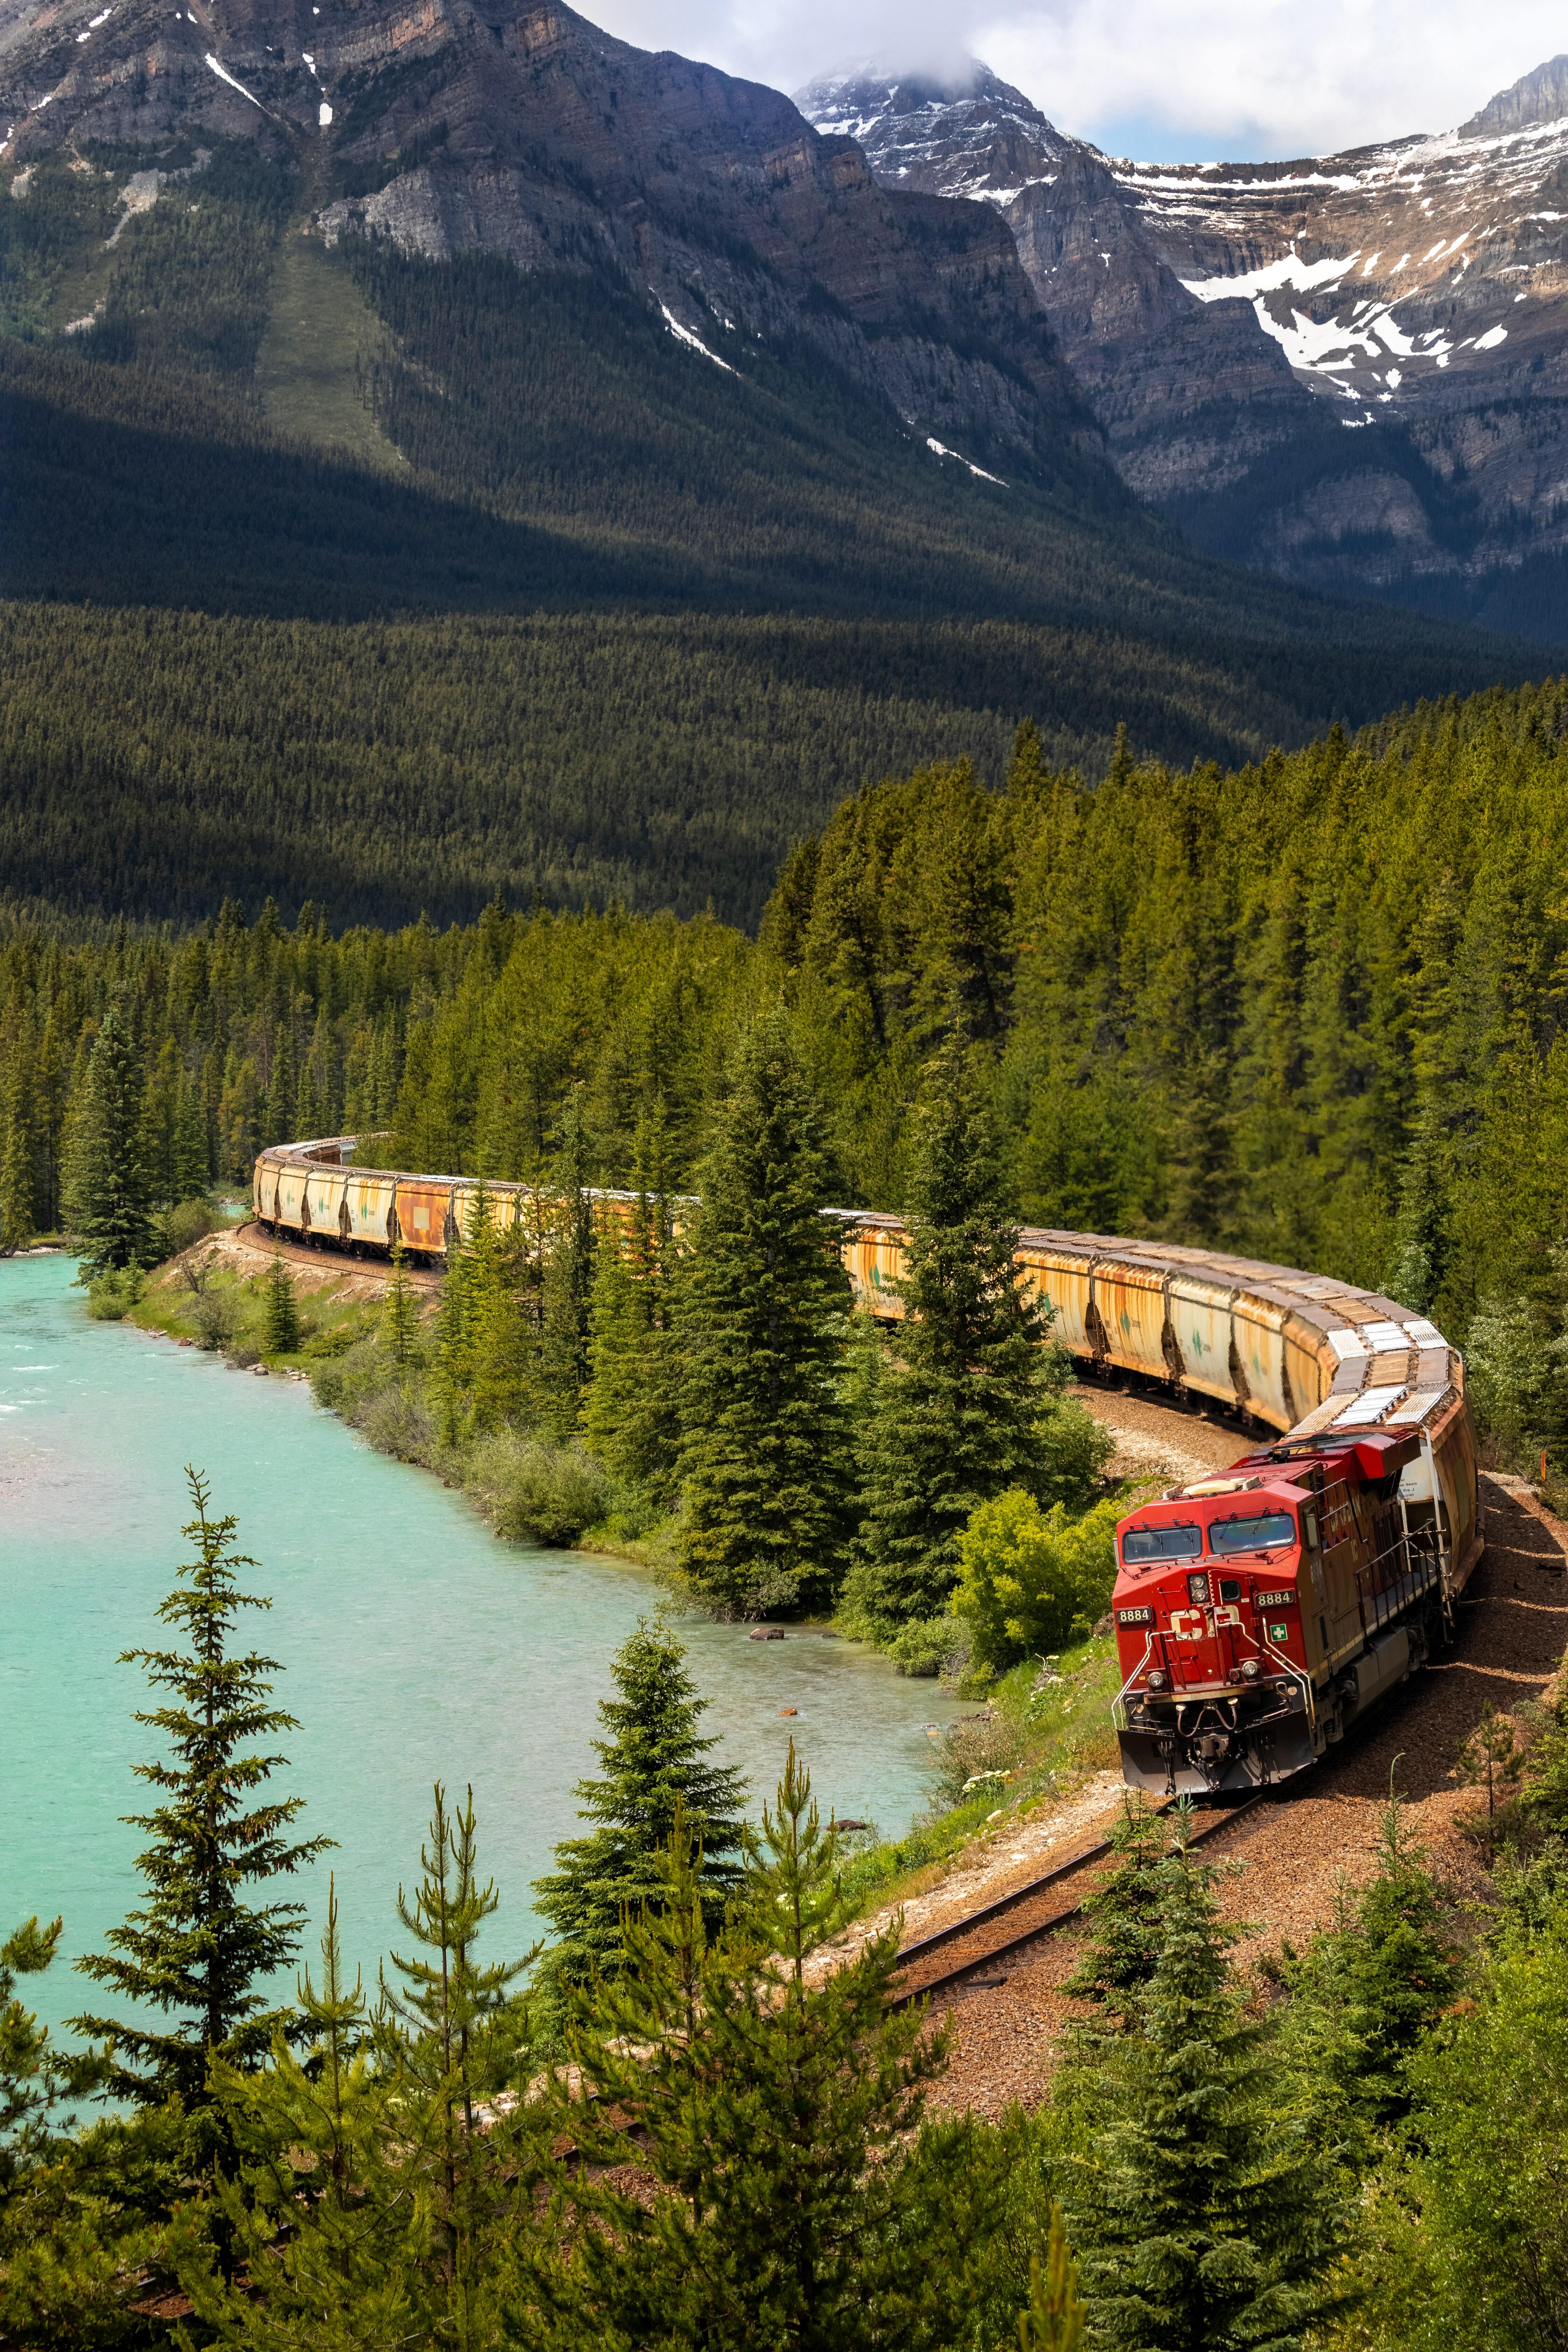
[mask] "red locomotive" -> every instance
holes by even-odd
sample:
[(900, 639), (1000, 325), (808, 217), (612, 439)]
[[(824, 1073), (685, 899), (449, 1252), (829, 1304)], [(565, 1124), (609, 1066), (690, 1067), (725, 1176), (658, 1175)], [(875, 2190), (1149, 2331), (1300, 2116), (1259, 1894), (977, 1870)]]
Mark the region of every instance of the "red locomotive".
[(1482, 1551), (1474, 1437), (1466, 1398), (1450, 1391), (1439, 1412), (1403, 1428), (1330, 1430), (1281, 1441), (1241, 1458), (1227, 1474), (1173, 1490), (1120, 1523), (1113, 1612), (1124, 1684), (1114, 1710), (1128, 1783), (1163, 1792), (1242, 1790), (1282, 1780), (1310, 1766), (1348, 1727), (1452, 1636), (1454, 1605)]

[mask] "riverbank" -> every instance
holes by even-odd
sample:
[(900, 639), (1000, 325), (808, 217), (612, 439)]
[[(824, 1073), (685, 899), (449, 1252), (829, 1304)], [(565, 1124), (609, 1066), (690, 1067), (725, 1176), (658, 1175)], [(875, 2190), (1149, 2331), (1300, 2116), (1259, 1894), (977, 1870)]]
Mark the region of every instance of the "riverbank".
[[(616, 1649), (662, 1599), (648, 1574), (617, 1560), (497, 1540), (457, 1494), (358, 1444), (336, 1417), (314, 1409), (305, 1384), (226, 1370), (214, 1354), (89, 1316), (68, 1257), (0, 1263), (0, 1505), (6, 1531), (0, 1586), (0, 1701), (8, 1736), (7, 1836), (0, 1844), (0, 1919), (66, 1915), (65, 1957), (37, 1990), (50, 2023), (81, 2007), (81, 1982), (65, 1963), (95, 1949), (139, 1899), (136, 1766), (157, 1753), (158, 1737), (132, 1718), (148, 1702), (144, 1677), (120, 1656), (158, 1640), (157, 1609), (185, 1558), (186, 1462), (211, 1474), (216, 1507), (237, 1514), (239, 1548), (261, 1563), (247, 1587), (272, 1598), (259, 1646), (279, 1661), (279, 1700), (300, 1722), (279, 1744), (291, 1759), (279, 1792), (306, 1798), (305, 1833), (334, 1836), (340, 1846), (289, 1890), (310, 1906), (303, 1955), (321, 1933), (329, 1872), (336, 1871), (347, 1958), (374, 1987), (378, 1958), (397, 1936), (395, 1890), (416, 1874), (435, 1778), (475, 1791), (484, 1875), (496, 1877), (503, 1902), (482, 1948), (497, 1960), (521, 1957), (540, 1933), (529, 1894), (562, 1839), (580, 1833), (578, 1783), (596, 1769), (592, 1746)], [(933, 1758), (963, 1707), (931, 1685), (912, 1684), (857, 1645), (793, 1626), (783, 1642), (752, 1643), (747, 1627), (689, 1614), (678, 1622), (720, 1761), (743, 1771), (753, 1818), (773, 1797), (793, 1737), (823, 1810), (901, 1832), (929, 1807)]]
[[(440, 1427), (440, 1398), (423, 1360), (395, 1367), (378, 1339), (393, 1270), (371, 1262), (352, 1265), (242, 1225), (210, 1236), (148, 1276), (128, 1316), (141, 1328), (216, 1354), (237, 1370), (309, 1381), (317, 1402), (392, 1458), (427, 1469), (466, 1498), (494, 1532), (513, 1542), (542, 1542), (652, 1573), (678, 1599), (671, 1523), (639, 1517), (581, 1448), (507, 1430), (465, 1440)], [(984, 1703), (932, 1738), (931, 1800), (906, 1831), (886, 1839), (872, 1822), (856, 1839), (846, 1867), (846, 1892), (861, 1913), (907, 1903), (922, 1908), (955, 1873), (961, 1885), (1011, 1840), (1033, 1853), (1054, 1843), (1058, 1814), (1072, 1823), (1086, 1790), (1100, 1788), (1117, 1762), (1109, 1709), (1119, 1681), (1113, 1641), (1102, 1635), (1041, 1666), (1030, 1661), (985, 1693)], [(1114, 1474), (1132, 1494), (1156, 1480), (1194, 1475), (1233, 1457), (1241, 1440), (1201, 1420), (1086, 1385), (1074, 1392), (1118, 1441)], [(300, 1308), (300, 1346), (286, 1354), (266, 1349), (264, 1284), (278, 1255), (287, 1265)], [(418, 1310), (415, 1356), (427, 1355), (440, 1275), (409, 1268), (404, 1275)], [(819, 1628), (794, 1627), (791, 1633), (810, 1638)]]

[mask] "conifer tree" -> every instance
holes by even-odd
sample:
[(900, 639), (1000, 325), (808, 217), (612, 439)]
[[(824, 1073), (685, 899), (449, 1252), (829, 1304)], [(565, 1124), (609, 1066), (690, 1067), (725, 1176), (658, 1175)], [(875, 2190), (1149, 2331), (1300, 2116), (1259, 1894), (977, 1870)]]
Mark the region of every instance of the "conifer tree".
[(1321, 2109), (1324, 2138), (1342, 2146), (1348, 2121), (1361, 2125), (1367, 2136), (1400, 2119), (1410, 2108), (1408, 2068), (1427, 2032), (1459, 1987), (1459, 1974), (1436, 1887), (1422, 1851), (1405, 1825), (1402, 1800), (1393, 1790), (1379, 1817), (1373, 1877), (1345, 1906), (1333, 1928), (1316, 1937), (1300, 1958), (1287, 1946), (1282, 1980), (1289, 1998), (1282, 2026), (1285, 2053)]
[(573, 1976), (613, 1971), (621, 1959), (625, 1915), (653, 1896), (678, 1812), (700, 1851), (694, 1866), (703, 1917), (715, 1929), (738, 1881), (745, 1783), (735, 1770), (706, 1761), (718, 1741), (699, 1735), (706, 1703), (699, 1697), (680, 1643), (662, 1621), (642, 1622), (621, 1646), (610, 1666), (617, 1696), (601, 1702), (598, 1716), (609, 1738), (593, 1743), (604, 1774), (577, 1787), (583, 1816), (596, 1825), (587, 1836), (564, 1841), (556, 1847), (557, 1870), (534, 1885), (537, 1906), (563, 1941), (556, 1970)]
[(1044, 2264), (1037, 2258), (1031, 2263), (1031, 2299), (1019, 2323), (1020, 2352), (1080, 2352), (1088, 2314), (1079, 2295), (1078, 2272), (1068, 2242), (1060, 2206), (1053, 2204)]
[(1063, 1988), (1075, 1998), (1094, 2003), (1104, 2019), (1124, 2032), (1136, 2023), (1143, 1996), (1154, 1972), (1163, 1940), (1162, 1908), (1166, 1890), (1164, 1868), (1165, 1826), (1141, 1797), (1128, 1793), (1108, 1839), (1116, 1867), (1085, 1899), (1082, 1907), (1093, 1932), (1093, 1942)]
[[(837, 1879), (837, 1836), (822, 1825), (794, 1749), (748, 1864), (743, 1900), (721, 1935), (709, 1934), (689, 1826), (678, 1816), (646, 1908), (628, 1922), (626, 1966), (614, 1978), (574, 1993), (567, 2046), (599, 2097), (591, 2109), (558, 2081), (547, 2095), (554, 2129), (570, 2132), (582, 2160), (560, 2186), (560, 2252), (534, 2266), (529, 2339), (554, 2348), (599, 2341), (654, 2352), (745, 2352), (763, 2344), (858, 2352), (896, 2343), (966, 2341), (963, 2259), (944, 2222), (954, 2203), (932, 2172), (967, 2161), (962, 2138), (915, 2141), (927, 2085), (944, 2069), (947, 2046), (917, 2009), (889, 2011), (900, 1937), (896, 1926), (814, 1982), (806, 1963), (847, 1916)], [(651, 2199), (624, 2187), (628, 2171), (652, 2186)]]
[(1108, 2121), (1063, 2195), (1095, 2339), (1113, 2352), (1208, 2352), (1264, 2343), (1289, 2344), (1343, 2305), (1342, 2282), (1333, 2275), (1347, 2236), (1337, 2179), (1313, 2146), (1300, 2116), (1282, 2108), (1267, 2026), (1247, 2020), (1230, 1978), (1213, 1887), (1215, 1874), (1183, 1847), (1166, 1864), (1160, 1955), (1143, 2000), (1139, 2030), (1109, 2044), (1096, 2104)]
[(150, 1265), (157, 1254), (151, 1217), (151, 1182), (146, 1164), (142, 1120), (144, 1086), (141, 1058), (121, 1003), (111, 1002), (90, 1051), (77, 1101), (68, 1176), (67, 1213), (87, 1265), (95, 1274)]
[(544, 1264), (541, 1342), (541, 1399), (547, 1425), (559, 1439), (571, 1438), (580, 1427), (584, 1394), (590, 1374), (590, 1309), (595, 1271), (595, 1240), (588, 1143), (580, 1087), (574, 1089), (563, 1114), (552, 1179), (560, 1198), (559, 1222)]
[(22, 2171), (43, 2156), (53, 2134), (55, 2111), (64, 2101), (90, 2095), (101, 2083), (104, 2063), (96, 2053), (63, 2053), (53, 2043), (48, 2032), (23, 2004), (17, 1990), (17, 1979), (44, 1972), (55, 1961), (63, 1927), (61, 1917), (43, 1927), (36, 1916), (22, 1923), (0, 1946), (0, 2209)]
[(482, 1177), (475, 1187), (467, 1225), (464, 1277), (464, 1313), (473, 1427), (485, 1431), (522, 1415), (531, 1394), (531, 1350), (519, 1289), (521, 1238), (501, 1234), (493, 1221), (489, 1195)]
[(700, 1200), (679, 1300), (685, 1515), (680, 1554), (681, 1570), (703, 1597), (737, 1616), (812, 1605), (830, 1599), (840, 1578), (852, 1474), (847, 1411), (839, 1387), (850, 1295), (835, 1234), (821, 1213), (828, 1196), (829, 1163), (822, 1111), (779, 1013), (762, 1017), (742, 1039), (699, 1179)]
[(627, 1225), (608, 1222), (595, 1247), (594, 1286), (589, 1303), (589, 1383), (584, 1397), (583, 1427), (588, 1445), (611, 1472), (662, 1506), (673, 1502), (680, 1442), (678, 1354), (674, 1332), (675, 1245), (664, 1199), (640, 1188)]
[(969, 1055), (957, 1045), (948, 1047), (929, 1069), (918, 1117), (910, 1195), (907, 1272), (900, 1288), (906, 1314), (895, 1342), (900, 1361), (882, 1379), (865, 1446), (864, 1512), (849, 1598), (851, 1609), (879, 1638), (889, 1639), (902, 1624), (942, 1614), (958, 1578), (960, 1533), (975, 1507), (1011, 1486), (1032, 1487), (1040, 1465), (1037, 1423), (1042, 1402), (1044, 1318), (1021, 1287), (1013, 1258), (1020, 1231), (1006, 1206), (998, 1141)]
[(300, 1323), (293, 1280), (279, 1253), (274, 1251), (266, 1281), (265, 1300), (264, 1347), (268, 1356), (297, 1353), (300, 1343)]
[(166, 1736), (174, 1759), (134, 1768), (163, 1799), (151, 1815), (129, 1817), (153, 1841), (137, 1860), (147, 1886), (147, 1903), (108, 1936), (111, 1953), (83, 1957), (76, 1966), (111, 1990), (173, 2021), (161, 2029), (142, 2020), (86, 2015), (71, 2021), (77, 2031), (114, 2043), (112, 2085), (117, 2095), (145, 2105), (177, 2095), (188, 2110), (208, 2104), (208, 2064), (214, 2054), (247, 2068), (262, 2061), (276, 2030), (293, 2031), (291, 2014), (272, 2005), (262, 1988), (294, 1956), (304, 1906), (296, 1902), (246, 1903), (243, 1890), (300, 1871), (331, 1842), (323, 1838), (295, 1842), (288, 1834), (305, 1801), (300, 1798), (249, 1803), (285, 1759), (251, 1747), (296, 1727), (295, 1718), (268, 1703), (278, 1662), (258, 1654), (229, 1654), (238, 1611), (270, 1608), (270, 1601), (239, 1591), (237, 1572), (257, 1564), (231, 1549), (236, 1517), (212, 1517), (207, 1481), (192, 1468), (186, 1474), (195, 1517), (183, 1529), (198, 1554), (181, 1567), (182, 1583), (160, 1605), (159, 1617), (190, 1640), (191, 1648), (123, 1653), (122, 1663), (140, 1664), (168, 1702), (134, 1718)]
[(384, 1299), (381, 1328), (382, 1344), (399, 1369), (406, 1369), (415, 1360), (419, 1347), (420, 1316), (417, 1299), (406, 1274), (406, 1256), (400, 1240), (394, 1243), (391, 1254), (391, 1274)]
[(263, 1115), (263, 1141), (268, 1147), (298, 1138), (294, 1124), (297, 1107), (297, 1079), (291, 1022), (286, 1018), (277, 1023), (272, 1038), (270, 1072)]
[(174, 1203), (201, 1197), (207, 1192), (211, 1181), (206, 1134), (198, 1091), (186, 1076), (182, 1074), (176, 1101), (173, 1154), (171, 1198)]
[(295, 2352), (301, 2342), (384, 2344), (407, 2325), (408, 2300), (397, 2256), (402, 2234), (394, 2217), (374, 2201), (377, 2143), (391, 2126), (386, 2088), (371, 2065), (371, 2034), (362, 1981), (348, 1986), (342, 1967), (334, 1878), (330, 1884), (320, 1992), (307, 1969), (298, 1980), (300, 2058), (276, 2031), (267, 2065), (246, 2069), (217, 2056), (212, 2065), (213, 2090), (224, 2114), (235, 2169), (216, 2189), (237, 2261), (225, 2276), (198, 2247), (181, 2276), (199, 2318), (222, 2344), (253, 2347), (256, 2352)]
[(0, 1254), (12, 1254), (27, 1244), (36, 1229), (35, 1152), (37, 1118), (35, 1099), (35, 1028), (30, 1008), (16, 996), (7, 1009), (5, 1034), (0, 1044)]
[(440, 1439), (448, 1447), (459, 1444), (470, 1424), (468, 1395), (473, 1370), (474, 1316), (472, 1303), (472, 1255), (467, 1234), (460, 1229), (447, 1244), (436, 1324), (434, 1388)]
[(529, 2186), (509, 2161), (509, 2137), (489, 2105), (503, 2094), (516, 2095), (528, 2060), (528, 2016), (511, 1990), (538, 1950), (513, 1963), (481, 1960), (476, 1946), (500, 1899), (493, 1882), (480, 1883), (472, 1790), (462, 1808), (449, 1812), (442, 1785), (436, 1784), (428, 1842), (421, 1848), (421, 1881), (410, 1899), (399, 1888), (397, 1916), (414, 1948), (391, 1959), (396, 1983), (383, 1971), (374, 2039), (375, 2063), (388, 2089), (393, 2126), (377, 2153), (383, 2179), (374, 2195), (404, 2209), (403, 2265), (410, 2301), (430, 2340), (470, 2352), (495, 2340), (494, 2314), (500, 2278), (498, 2252), (511, 2241), (528, 2208)]

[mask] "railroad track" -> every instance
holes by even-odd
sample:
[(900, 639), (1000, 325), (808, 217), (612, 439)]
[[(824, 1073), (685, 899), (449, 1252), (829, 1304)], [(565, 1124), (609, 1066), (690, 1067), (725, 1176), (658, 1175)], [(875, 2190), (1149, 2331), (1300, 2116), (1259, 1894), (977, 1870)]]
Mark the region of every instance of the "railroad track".
[[(900, 1971), (914, 1970), (913, 1981), (902, 1982), (887, 2005), (894, 2011), (969, 1979), (1034, 1941), (1079, 1916), (1088, 1889), (1064, 1906), (1060, 1899), (1066, 1883), (1087, 1874), (1111, 1851), (1110, 1842), (1103, 1839), (1069, 1860), (938, 1931), (901, 1948), (899, 1957)], [(1189, 1843), (1197, 1843), (1220, 1833), (1263, 1804), (1268, 1792), (1260, 1790), (1192, 1830)]]

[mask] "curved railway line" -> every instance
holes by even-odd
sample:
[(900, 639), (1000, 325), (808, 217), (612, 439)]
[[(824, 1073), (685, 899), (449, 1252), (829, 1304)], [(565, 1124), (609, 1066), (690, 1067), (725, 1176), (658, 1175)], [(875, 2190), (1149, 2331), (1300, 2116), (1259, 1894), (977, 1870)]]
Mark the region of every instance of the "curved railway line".
[[(895, 2010), (976, 1980), (979, 1974), (1079, 1918), (1096, 1877), (1095, 1866), (1111, 1852), (1110, 1840), (1102, 1839), (1048, 1871), (900, 1950), (901, 1987), (889, 2006)], [(1267, 1801), (1262, 1791), (1228, 1806), (1213, 1819), (1198, 1822), (1189, 1836), (1189, 1846), (1215, 1838)], [(1062, 1895), (1079, 1887), (1078, 1899), (1063, 1905)]]

